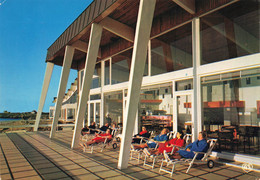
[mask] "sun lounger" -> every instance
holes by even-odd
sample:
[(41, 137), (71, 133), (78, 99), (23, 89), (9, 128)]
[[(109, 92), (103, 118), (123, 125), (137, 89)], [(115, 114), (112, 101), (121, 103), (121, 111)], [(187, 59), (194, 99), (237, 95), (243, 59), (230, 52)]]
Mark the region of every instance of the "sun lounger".
[[(209, 146), (207, 152), (194, 152), (195, 154), (193, 158), (194, 159), (187, 159), (183, 158), (179, 160), (177, 159), (170, 159), (169, 155), (168, 155), (165, 150), (164, 155), (164, 159), (162, 160), (159, 172), (163, 171), (164, 172), (170, 173), (171, 175), (172, 176), (175, 169), (175, 165), (178, 164), (188, 164), (189, 166), (186, 172), (187, 174), (193, 165), (194, 164), (208, 164), (206, 165), (210, 168), (213, 168), (214, 166), (214, 162), (213, 160), (209, 160), (209, 157), (217, 141), (217, 139), (209, 139), (207, 142)], [(204, 154), (203, 158), (201, 160), (197, 160), (196, 157), (200, 154)], [(172, 168), (170, 172), (169, 170), (164, 168), (164, 164), (166, 164), (167, 167), (171, 165), (172, 165)]]

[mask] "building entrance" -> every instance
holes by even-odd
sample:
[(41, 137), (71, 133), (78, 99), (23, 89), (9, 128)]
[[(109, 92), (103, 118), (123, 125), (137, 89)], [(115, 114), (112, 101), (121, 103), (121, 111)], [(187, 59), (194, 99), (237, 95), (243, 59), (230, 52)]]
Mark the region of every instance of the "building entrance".
[(92, 124), (90, 123), (95, 122), (98, 128), (100, 125), (100, 115), (101, 113), (100, 108), (101, 100), (92, 100), (88, 102), (88, 124)]
[(192, 114), (192, 92), (193, 94), (192, 90), (188, 90), (184, 91), (181, 91), (175, 92), (174, 104), (175, 104), (174, 109), (175, 111), (173, 117), (174, 115), (174, 127), (175, 131), (178, 131), (183, 133), (184, 134), (192, 134), (194, 128)]

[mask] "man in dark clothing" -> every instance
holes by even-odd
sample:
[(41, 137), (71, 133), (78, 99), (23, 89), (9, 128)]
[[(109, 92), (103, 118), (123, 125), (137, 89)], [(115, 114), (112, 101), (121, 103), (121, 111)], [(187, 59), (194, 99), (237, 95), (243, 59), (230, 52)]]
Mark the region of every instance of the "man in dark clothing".
[[(186, 146), (185, 150), (180, 150), (176, 152), (173, 156), (173, 158), (177, 159), (186, 158), (192, 159), (193, 158), (195, 154), (194, 151), (197, 152), (207, 152), (208, 148), (208, 146), (206, 138), (206, 133), (204, 132), (200, 132), (199, 135), (198, 140)], [(203, 154), (197, 154), (199, 155), (195, 158), (199, 160), (200, 159), (203, 157)]]
[(106, 132), (106, 131), (109, 127), (109, 124), (107, 122), (105, 125), (100, 128), (100, 130)]
[(96, 129), (95, 121), (94, 123), (93, 121), (89, 127), (85, 127), (81, 130), (81, 134), (83, 135), (88, 134), (93, 134), (98, 131), (93, 130)]

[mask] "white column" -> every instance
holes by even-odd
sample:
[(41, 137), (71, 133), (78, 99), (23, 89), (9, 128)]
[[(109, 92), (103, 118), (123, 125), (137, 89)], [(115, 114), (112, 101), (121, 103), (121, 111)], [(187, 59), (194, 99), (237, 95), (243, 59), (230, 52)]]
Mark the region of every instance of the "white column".
[(154, 11), (156, 0), (141, 0), (140, 2), (137, 22), (135, 36), (133, 51), (131, 69), (129, 81), (128, 90), (126, 110), (126, 121), (123, 126), (123, 135), (121, 144), (120, 148), (120, 152), (118, 166), (119, 169), (124, 169), (128, 167), (129, 156), (130, 152), (130, 148), (135, 121), (138, 105), (140, 93), (145, 64), (147, 53), (148, 41), (149, 41), (152, 23)]
[(52, 74), (54, 65), (53, 63), (47, 62), (46, 69), (45, 73), (44, 80), (42, 88), (40, 100), (37, 113), (36, 119), (34, 127), (34, 131), (38, 131), (38, 129), (39, 125), (42, 112), (45, 102), (47, 93), (48, 91), (49, 86)]
[(96, 103), (95, 101), (93, 108), (93, 121), (96, 122)]
[(200, 52), (201, 51), (200, 44), (200, 27), (199, 22), (200, 24), (199, 18), (194, 18), (192, 22), (192, 34), (193, 62), (193, 91), (194, 89), (193, 98), (193, 103), (192, 107), (193, 117), (193, 124), (194, 128), (193, 135), (193, 140), (197, 139), (198, 135), (198, 133), (202, 130), (201, 121), (202, 121), (201, 116), (201, 84), (199, 76), (197, 75), (198, 69), (200, 65), (200, 57), (201, 59)]
[(152, 76), (151, 71), (152, 62), (151, 57), (151, 40), (149, 40), (148, 47), (148, 76)]
[[(88, 117), (87, 122), (87, 126), (91, 125), (90, 124), (90, 119), (91, 115), (90, 117), (91, 111), (91, 103), (89, 103), (87, 102), (88, 105), (87, 112), (88, 110), (87, 119)], [(84, 115), (84, 117), (85, 117), (85, 116)]]
[(61, 109), (62, 102), (65, 94), (67, 83), (71, 66), (75, 49), (74, 48), (70, 46), (66, 46), (64, 57), (63, 66), (61, 74), (60, 83), (58, 92), (57, 99), (55, 106), (54, 118), (52, 124), (52, 126), (50, 134), (50, 138), (52, 138), (54, 137), (56, 132), (56, 128), (58, 123), (59, 116)]
[(89, 43), (87, 54), (85, 67), (83, 80), (82, 87), (82, 91), (80, 92), (80, 96), (78, 112), (76, 117), (75, 128), (72, 143), (71, 148), (76, 148), (79, 146), (80, 132), (82, 128), (82, 124), (85, 114), (87, 103), (88, 100), (90, 87), (91, 87), (92, 79), (94, 72), (96, 61), (98, 54), (99, 47), (102, 33), (102, 26), (97, 24), (93, 23), (91, 29), (91, 31)]
[(100, 128), (104, 123), (104, 94), (103, 89), (105, 82), (105, 61), (102, 61), (101, 64), (101, 95), (100, 110), (100, 124), (99, 122)]
[(133, 135), (136, 134), (138, 134), (139, 128), (138, 130), (139, 124), (139, 120), (138, 111), (137, 109), (136, 117), (135, 122), (136, 120), (135, 125)]
[(172, 85), (173, 101), (173, 131), (177, 132), (178, 130), (177, 112), (178, 114), (177, 109), (178, 104), (177, 104), (176, 89), (176, 82), (174, 81), (172, 81)]

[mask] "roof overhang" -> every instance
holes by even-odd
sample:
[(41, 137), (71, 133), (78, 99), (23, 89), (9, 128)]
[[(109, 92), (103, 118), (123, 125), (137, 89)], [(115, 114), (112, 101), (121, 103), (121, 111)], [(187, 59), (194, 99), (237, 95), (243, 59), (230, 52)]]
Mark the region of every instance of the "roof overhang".
[[(91, 23), (97, 23), (103, 26), (103, 31), (101, 39), (100, 48), (97, 61), (110, 57), (114, 54), (133, 46), (134, 36), (139, 4), (139, 0), (94, 0), (78, 17), (58, 38), (48, 49), (46, 61), (62, 66), (66, 46), (69, 45), (75, 47), (75, 51), (71, 68), (79, 70), (82, 69), (85, 61), (90, 33)], [(239, 0), (157, 0), (154, 15), (153, 24), (151, 32), (151, 37), (157, 36), (163, 32), (173, 29), (180, 25), (191, 21), (195, 17), (200, 16), (214, 10)]]

